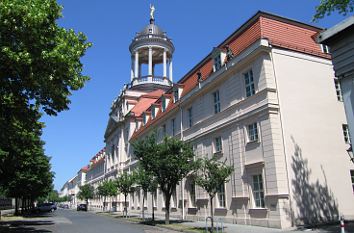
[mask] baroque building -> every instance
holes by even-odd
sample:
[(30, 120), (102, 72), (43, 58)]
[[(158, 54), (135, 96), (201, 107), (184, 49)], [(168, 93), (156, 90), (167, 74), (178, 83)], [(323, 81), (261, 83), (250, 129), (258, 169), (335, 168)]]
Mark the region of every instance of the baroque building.
[[(349, 140), (343, 104), (340, 100), (330, 55), (315, 39), (321, 28), (265, 12), (258, 12), (217, 46), (201, 61), (177, 82), (173, 83), (172, 61), (174, 49), (172, 41), (162, 29), (156, 25), (152, 15), (148, 25), (134, 37), (129, 48), (131, 55), (131, 72), (130, 83), (124, 86), (118, 97), (113, 102), (105, 135), (106, 150), (104, 179), (114, 179), (124, 172), (131, 172), (138, 165), (129, 143), (143, 138), (154, 129), (158, 129), (159, 135), (179, 138), (192, 144), (196, 157), (215, 156), (233, 166), (234, 170), (229, 182), (221, 187), (215, 199), (214, 214), (226, 222), (284, 228), (304, 224), (333, 221), (343, 214), (346, 219), (354, 219), (353, 184), (349, 173), (354, 167), (345, 151), (348, 147)], [(171, 216), (184, 219), (203, 220), (209, 215), (207, 192), (195, 185), (192, 177), (187, 177), (180, 183), (172, 197)], [(135, 193), (130, 194), (128, 208), (130, 213), (139, 214), (144, 207), (149, 214), (154, 207), (156, 215), (164, 215), (164, 198), (159, 190), (154, 198), (149, 194), (143, 208), (142, 203), (142, 191), (138, 189)], [(124, 197), (119, 195), (109, 200), (108, 207), (123, 211)]]

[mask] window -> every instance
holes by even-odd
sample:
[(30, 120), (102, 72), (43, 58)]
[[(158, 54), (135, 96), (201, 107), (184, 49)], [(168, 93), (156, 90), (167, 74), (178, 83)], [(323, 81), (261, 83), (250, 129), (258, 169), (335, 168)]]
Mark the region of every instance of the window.
[(253, 178), (253, 191), (254, 203), (256, 208), (263, 208), (265, 207), (264, 198), (264, 191), (263, 186), (262, 175), (260, 174), (258, 175), (254, 175)]
[(162, 125), (162, 135), (165, 136), (166, 136), (167, 131), (166, 130), (166, 124)]
[(246, 97), (247, 97), (251, 96), (255, 94), (255, 89), (253, 77), (253, 72), (254, 71), (250, 70), (245, 73), (244, 74), (245, 85), (246, 93)]
[(165, 98), (162, 98), (162, 102), (161, 107), (162, 112), (164, 112), (166, 109), (166, 102)]
[(143, 124), (145, 125), (147, 121), (147, 118), (145, 112), (143, 115)]
[(155, 108), (153, 105), (151, 108), (151, 118), (154, 119), (155, 117)]
[(115, 146), (113, 145), (112, 144), (111, 151), (112, 163), (114, 163), (115, 157)]
[(218, 195), (217, 193), (219, 207), (224, 208), (226, 206), (225, 195), (225, 185), (224, 184), (220, 185), (220, 186), (218, 190)]
[(328, 53), (326, 54), (330, 53), (329, 47), (327, 45), (321, 44), (320, 44), (322, 52), (324, 53)]
[(335, 87), (338, 101), (343, 101), (341, 87), (340, 88), (340, 83), (338, 79), (334, 79)]
[(354, 170), (350, 170), (351, 180), (353, 191), (354, 194)]
[(195, 183), (193, 179), (190, 183), (190, 193), (189, 191), (190, 197), (190, 207), (194, 207), (196, 206), (196, 202), (195, 187)]
[(215, 114), (220, 112), (220, 103), (219, 90), (218, 90), (213, 93), (214, 107), (214, 112)]
[(190, 108), (187, 110), (188, 114), (188, 126), (191, 127), (192, 127), (193, 123), (192, 106), (191, 108)]
[(214, 72), (218, 70), (222, 67), (221, 57), (220, 54), (218, 56), (214, 57), (214, 70), (215, 68)]
[(253, 124), (248, 125), (247, 131), (248, 129), (248, 142), (254, 142), (258, 141), (258, 130), (257, 123), (253, 123)]
[(342, 127), (343, 132), (344, 140), (346, 144), (350, 144), (351, 142), (349, 131), (348, 125), (347, 124), (343, 124)]
[(171, 206), (172, 208), (176, 208), (177, 206), (177, 198), (176, 187), (173, 191), (171, 199)]
[(173, 135), (174, 137), (176, 132), (175, 131), (175, 119), (174, 117), (171, 121), (172, 137)]
[(153, 203), (155, 209), (157, 206), (157, 194), (158, 190), (156, 190), (153, 195)]
[(213, 140), (215, 140), (215, 153), (219, 153), (222, 152), (222, 141), (221, 137), (217, 137)]
[(175, 89), (173, 95), (174, 93), (174, 102), (177, 102), (179, 99), (179, 93), (178, 89), (179, 88)]

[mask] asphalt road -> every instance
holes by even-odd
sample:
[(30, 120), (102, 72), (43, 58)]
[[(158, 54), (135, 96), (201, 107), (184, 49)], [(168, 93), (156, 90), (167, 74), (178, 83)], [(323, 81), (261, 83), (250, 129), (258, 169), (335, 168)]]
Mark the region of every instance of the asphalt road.
[(49, 213), (37, 218), (33, 218), (22, 221), (16, 221), (6, 224), (0, 224), (0, 233), (35, 233), (143, 233), (150, 232), (150, 230), (144, 229), (144, 226), (128, 223), (109, 217), (97, 215), (89, 212), (79, 212), (72, 210), (67, 210), (59, 209), (53, 213)]

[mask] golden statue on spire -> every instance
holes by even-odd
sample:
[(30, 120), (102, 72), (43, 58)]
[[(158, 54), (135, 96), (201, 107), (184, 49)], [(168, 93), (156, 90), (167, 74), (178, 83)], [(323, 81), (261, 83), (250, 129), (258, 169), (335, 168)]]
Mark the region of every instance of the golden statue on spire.
[(155, 8), (153, 4), (150, 4), (150, 20), (154, 20), (154, 16)]

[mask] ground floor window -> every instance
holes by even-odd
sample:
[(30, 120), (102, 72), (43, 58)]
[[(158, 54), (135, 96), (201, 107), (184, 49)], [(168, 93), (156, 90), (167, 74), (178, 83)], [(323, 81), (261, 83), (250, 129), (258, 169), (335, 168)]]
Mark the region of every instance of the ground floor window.
[(254, 175), (253, 178), (253, 191), (254, 203), (256, 208), (264, 208), (265, 206), (264, 199), (264, 195), (263, 182), (262, 175), (260, 174), (258, 175)]
[(195, 188), (195, 184), (194, 180), (190, 182), (190, 188), (189, 192), (190, 196), (190, 207), (195, 207), (196, 205), (196, 201)]
[(225, 195), (225, 186), (223, 183), (219, 188), (217, 194), (219, 207), (224, 208), (226, 206)]

